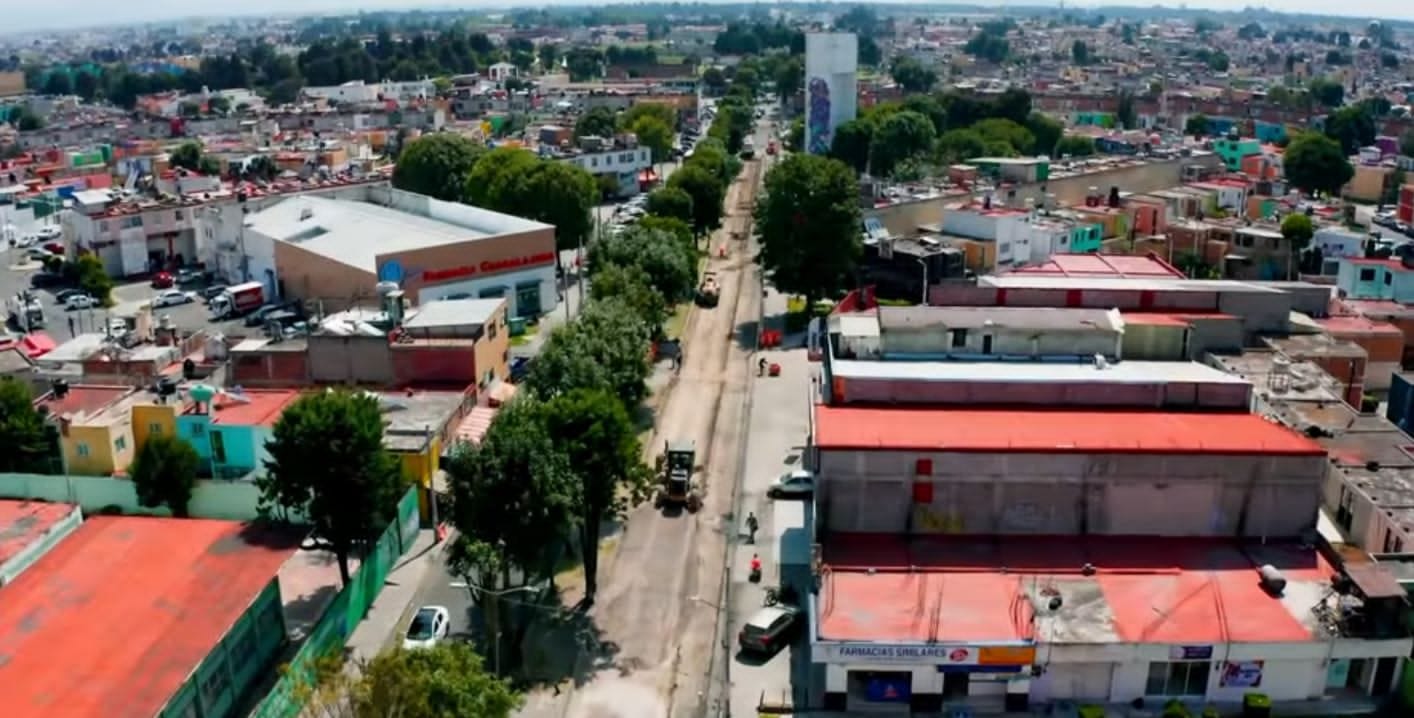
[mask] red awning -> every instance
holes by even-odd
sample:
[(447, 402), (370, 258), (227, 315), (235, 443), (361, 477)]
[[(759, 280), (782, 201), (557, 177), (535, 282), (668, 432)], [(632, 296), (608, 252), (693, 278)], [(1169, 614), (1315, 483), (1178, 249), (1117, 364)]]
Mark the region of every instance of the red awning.
[(651, 168), (642, 170), (639, 174), (639, 182), (643, 184), (652, 183), (658, 181), (658, 174)]

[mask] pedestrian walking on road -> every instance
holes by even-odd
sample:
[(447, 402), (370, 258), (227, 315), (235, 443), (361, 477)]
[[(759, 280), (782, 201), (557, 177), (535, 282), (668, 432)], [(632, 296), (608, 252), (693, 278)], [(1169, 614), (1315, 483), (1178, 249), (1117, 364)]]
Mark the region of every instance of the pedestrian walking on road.
[(748, 542), (754, 544), (757, 531), (759, 527), (759, 523), (757, 518), (754, 514), (754, 512), (749, 512), (746, 522), (749, 534)]
[(73, 316), (68, 316), (68, 327), (71, 337), (71, 338), (76, 336), (75, 327), (75, 320)]

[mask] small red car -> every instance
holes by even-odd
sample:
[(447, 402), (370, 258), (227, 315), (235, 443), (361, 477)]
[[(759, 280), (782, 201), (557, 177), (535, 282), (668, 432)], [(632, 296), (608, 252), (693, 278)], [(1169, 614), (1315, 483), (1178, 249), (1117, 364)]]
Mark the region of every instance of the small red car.
[(172, 287), (175, 283), (173, 275), (164, 271), (154, 275), (151, 282), (153, 288), (163, 289)]

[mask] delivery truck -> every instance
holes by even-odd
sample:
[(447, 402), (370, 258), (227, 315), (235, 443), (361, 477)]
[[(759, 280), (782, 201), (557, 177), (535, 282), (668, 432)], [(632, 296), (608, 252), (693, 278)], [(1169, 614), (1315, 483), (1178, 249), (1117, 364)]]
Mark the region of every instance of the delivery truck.
[(209, 304), (210, 316), (213, 321), (238, 317), (246, 315), (264, 305), (266, 301), (264, 286), (261, 282), (249, 282), (232, 286), (211, 299)]

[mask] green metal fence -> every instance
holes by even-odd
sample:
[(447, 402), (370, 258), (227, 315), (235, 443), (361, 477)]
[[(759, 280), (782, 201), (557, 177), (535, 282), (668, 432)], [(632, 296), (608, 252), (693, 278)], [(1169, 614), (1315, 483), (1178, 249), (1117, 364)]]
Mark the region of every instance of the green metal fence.
[(288, 663), (288, 669), (268, 695), (250, 715), (254, 718), (295, 718), (302, 708), (297, 698), (299, 686), (312, 684), (316, 664), (319, 659), (341, 649), (383, 587), (387, 576), (398, 560), (413, 544), (420, 529), (419, 520), (417, 487), (412, 487), (399, 502), (396, 520), (383, 532), (373, 549), (364, 559), (346, 587), (339, 593), (296, 654)]

